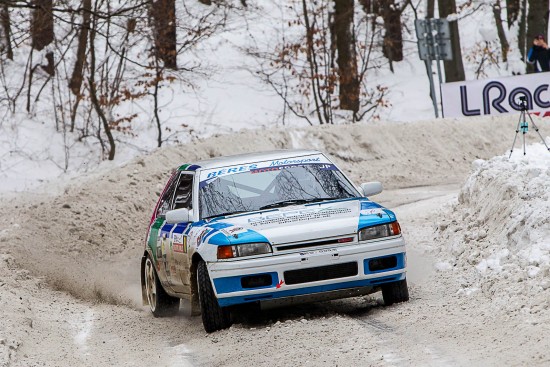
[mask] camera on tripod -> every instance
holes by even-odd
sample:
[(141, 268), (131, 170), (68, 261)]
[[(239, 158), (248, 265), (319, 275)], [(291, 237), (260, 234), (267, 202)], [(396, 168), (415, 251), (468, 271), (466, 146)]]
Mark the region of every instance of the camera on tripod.
[(519, 104), (522, 110), (527, 110), (527, 97), (524, 95), (520, 95), (519, 98)]
[(540, 133), (538, 128), (531, 116), (528, 110), (527, 101), (527, 95), (522, 95), (518, 96), (520, 109), (520, 114), (516, 129), (516, 132), (510, 153), (509, 157), (510, 159), (517, 139), (518, 134), (521, 130), (523, 139), (523, 154), (526, 155), (526, 150), (525, 135), (529, 130), (528, 118), (532, 126), (539, 136), (549, 152), (550, 152), (550, 148)]

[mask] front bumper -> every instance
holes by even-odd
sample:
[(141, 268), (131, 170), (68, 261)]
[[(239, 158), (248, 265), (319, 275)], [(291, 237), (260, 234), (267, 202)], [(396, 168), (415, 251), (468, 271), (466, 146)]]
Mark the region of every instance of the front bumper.
[[(365, 295), (381, 284), (405, 279), (406, 265), (405, 241), (400, 237), (350, 245), (319, 249), (245, 260), (212, 262), (207, 265), (219, 303), (223, 307), (252, 302), (271, 302), (288, 298), (299, 298), (304, 301), (321, 299), (323, 293), (338, 294), (340, 290), (354, 290), (365, 288)], [(381, 269), (374, 269), (371, 260), (388, 260)]]

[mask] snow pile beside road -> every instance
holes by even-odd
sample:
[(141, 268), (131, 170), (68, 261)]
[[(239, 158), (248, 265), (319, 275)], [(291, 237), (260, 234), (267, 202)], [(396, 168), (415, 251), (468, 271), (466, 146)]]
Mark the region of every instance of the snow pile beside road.
[(496, 157), (488, 161), (477, 160), (473, 163), (474, 171), (462, 189), (451, 217), (439, 224), (439, 252), (448, 261), (439, 264), (438, 269), (444, 271), (451, 269), (462, 273), (462, 289), (458, 291), (468, 295), (480, 292), (490, 298), (495, 306), (511, 312), (520, 311), (527, 314), (535, 314), (548, 309), (550, 297), (550, 154), (542, 143), (528, 146), (526, 157), (518, 148), (508, 160), (508, 154)]

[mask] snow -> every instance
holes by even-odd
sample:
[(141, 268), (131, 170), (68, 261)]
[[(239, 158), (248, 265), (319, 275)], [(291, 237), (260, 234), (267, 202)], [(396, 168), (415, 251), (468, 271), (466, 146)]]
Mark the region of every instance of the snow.
[(515, 149), (509, 160), (509, 153), (486, 160), (477, 160), (473, 162), (473, 171), (462, 188), (456, 205), (446, 217), (442, 218), (438, 235), (439, 239), (444, 245), (435, 252), (453, 266), (454, 271), (462, 273), (469, 279), (467, 287), (475, 286), (481, 288), (485, 296), (489, 297), (494, 304), (512, 312), (528, 307), (531, 312), (540, 312), (540, 307), (547, 307), (550, 296), (548, 289), (540, 286), (550, 273), (550, 227), (548, 223), (548, 213), (550, 213), (550, 153), (544, 144), (541, 142), (528, 145), (525, 157), (521, 149)]

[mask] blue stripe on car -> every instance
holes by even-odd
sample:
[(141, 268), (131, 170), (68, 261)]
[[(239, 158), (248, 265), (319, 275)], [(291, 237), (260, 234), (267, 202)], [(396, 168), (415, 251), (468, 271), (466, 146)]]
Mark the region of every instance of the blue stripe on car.
[(267, 275), (271, 276), (271, 284), (263, 286), (252, 288), (254, 289), (273, 288), (277, 286), (278, 280), (278, 274), (275, 272), (270, 272), (268, 273), (250, 274), (239, 276), (217, 278), (213, 280), (217, 293), (220, 294), (233, 292), (247, 290), (251, 288), (243, 288), (241, 284), (241, 279), (244, 277), (248, 277), (262, 275)]
[(367, 279), (319, 286), (301, 288), (297, 289), (244, 296), (240, 296), (223, 298), (218, 298), (219, 306), (224, 307), (233, 305), (280, 298), (304, 295), (331, 291), (343, 289), (369, 286), (374, 287), (386, 283), (393, 282), (405, 279), (406, 275), (405, 273), (371, 279)]
[[(367, 274), (373, 274), (390, 271), (401, 269), (405, 268), (405, 253), (399, 253), (397, 254), (389, 255), (373, 258), (365, 259), (364, 262), (364, 273)], [(369, 261), (374, 260), (390, 257), (394, 255), (397, 259), (397, 263), (395, 267), (383, 269), (384, 270), (370, 271), (369, 268)]]
[(259, 243), (257, 242), (269, 243), (269, 241), (266, 237), (255, 231), (248, 229), (246, 232), (238, 233), (237, 237), (232, 236), (228, 236), (223, 233), (219, 231), (211, 236), (208, 240), (209, 244), (217, 246), (230, 245), (234, 245), (250, 243)]

